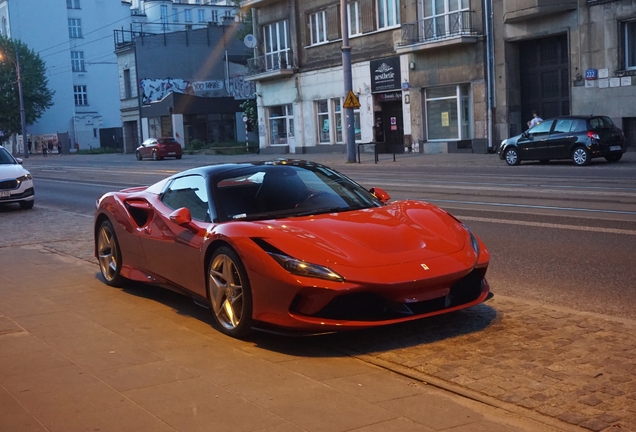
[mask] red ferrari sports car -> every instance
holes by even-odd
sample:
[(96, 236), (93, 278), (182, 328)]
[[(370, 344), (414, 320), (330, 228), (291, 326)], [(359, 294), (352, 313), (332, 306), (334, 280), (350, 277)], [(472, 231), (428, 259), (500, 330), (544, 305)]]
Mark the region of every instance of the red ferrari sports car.
[(186, 293), (199, 304), (210, 307), (220, 330), (233, 337), (243, 337), (253, 328), (275, 327), (284, 331), (323, 332), (391, 324), (449, 312), (479, 304), (491, 296), (485, 275), (489, 262), (489, 252), (479, 239), (463, 224), (445, 211), (429, 203), (412, 200), (389, 202), (389, 195), (378, 187), (368, 191), (342, 174), (320, 164), (295, 160), (278, 160), (270, 162), (224, 164), (195, 168), (179, 173), (148, 187), (138, 187), (105, 194), (96, 202), (95, 225), (95, 252), (105, 283), (115, 286), (127, 279), (160, 285)]

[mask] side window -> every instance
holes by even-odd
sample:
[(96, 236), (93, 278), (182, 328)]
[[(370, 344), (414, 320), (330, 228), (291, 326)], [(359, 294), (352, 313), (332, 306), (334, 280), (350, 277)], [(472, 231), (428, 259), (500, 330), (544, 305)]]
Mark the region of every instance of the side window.
[(211, 221), (209, 210), (208, 197), (206, 183), (203, 177), (197, 175), (193, 175), (175, 179), (164, 193), (162, 199), (163, 203), (174, 210), (184, 207), (189, 209), (193, 219), (207, 222)]
[(575, 120), (577, 121), (573, 121), (570, 131), (571, 132), (585, 132), (587, 131), (586, 122), (583, 120)]
[(549, 133), (551, 127), (554, 122), (554, 120), (549, 120), (539, 123), (532, 128), (527, 132), (532, 135), (545, 134)]
[(558, 119), (556, 123), (553, 133), (567, 133), (570, 131), (573, 121), (574, 120), (568, 119)]

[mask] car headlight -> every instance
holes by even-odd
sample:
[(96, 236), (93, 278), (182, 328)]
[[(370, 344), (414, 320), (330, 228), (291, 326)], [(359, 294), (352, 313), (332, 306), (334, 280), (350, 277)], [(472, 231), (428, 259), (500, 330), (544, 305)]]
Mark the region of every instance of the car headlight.
[(30, 173), (28, 173), (24, 175), (17, 178), (16, 180), (20, 183), (28, 180), (32, 180), (32, 177)]
[(293, 274), (301, 276), (319, 278), (334, 281), (343, 282), (345, 279), (341, 276), (330, 269), (326, 267), (306, 262), (286, 255), (270, 252), (267, 253), (286, 270)]
[(472, 248), (473, 248), (475, 253), (476, 253), (477, 257), (479, 257), (479, 243), (477, 239), (468, 228), (466, 225), (462, 224), (462, 225), (469, 235)]

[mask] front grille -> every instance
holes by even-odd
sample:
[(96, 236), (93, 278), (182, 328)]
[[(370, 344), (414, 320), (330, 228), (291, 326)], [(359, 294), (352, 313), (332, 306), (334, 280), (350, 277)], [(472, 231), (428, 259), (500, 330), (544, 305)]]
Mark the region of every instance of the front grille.
[[(407, 316), (417, 316), (469, 303), (476, 300), (482, 292), (482, 281), (485, 271), (476, 269), (464, 277), (452, 284), (448, 296), (414, 303), (398, 303), (384, 298), (374, 293), (355, 293), (338, 296), (313, 316), (319, 318), (338, 320), (369, 321), (382, 321), (403, 318)], [(294, 306), (300, 303), (300, 299), (296, 298), (292, 304), (292, 312), (294, 312)]]
[(18, 187), (18, 183), (17, 180), (13, 179), (14, 180), (6, 180), (0, 181), (0, 189), (15, 189)]

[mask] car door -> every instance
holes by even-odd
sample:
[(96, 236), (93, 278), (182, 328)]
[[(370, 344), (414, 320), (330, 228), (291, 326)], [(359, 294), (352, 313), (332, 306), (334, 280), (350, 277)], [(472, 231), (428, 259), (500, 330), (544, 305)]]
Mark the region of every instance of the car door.
[(553, 129), (549, 137), (548, 142), (547, 153), (545, 159), (564, 159), (570, 157), (570, 149), (577, 138), (575, 134), (572, 130), (576, 130), (576, 126), (577, 119), (565, 118), (557, 119)]
[[(159, 202), (142, 240), (143, 245), (152, 272), (168, 280), (201, 296), (206, 296), (203, 249), (204, 237), (206, 230), (210, 223), (210, 213), (207, 183), (204, 177), (197, 175), (188, 175), (173, 180), (162, 194)], [(171, 220), (170, 216), (174, 211), (186, 207), (192, 216), (192, 221), (183, 225)]]
[(150, 157), (149, 145), (153, 141), (149, 139), (144, 141), (139, 149), (139, 152), (142, 157)]
[(517, 143), (517, 146), (519, 150), (519, 155), (522, 160), (530, 160), (545, 159), (548, 153), (547, 149), (549, 136), (554, 120), (550, 119), (539, 123), (524, 133), (519, 139)]

